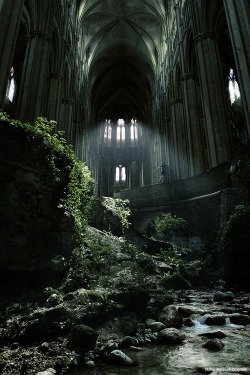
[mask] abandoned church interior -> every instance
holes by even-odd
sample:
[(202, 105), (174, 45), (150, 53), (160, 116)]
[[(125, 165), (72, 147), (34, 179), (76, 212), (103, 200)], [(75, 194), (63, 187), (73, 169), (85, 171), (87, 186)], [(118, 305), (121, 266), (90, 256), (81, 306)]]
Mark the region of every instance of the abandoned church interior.
[[(209, 254), (211, 267), (216, 267), (218, 258), (214, 249), (228, 223), (233, 226), (224, 247), (230, 249), (226, 257), (225, 277), (229, 285), (249, 290), (249, 248), (250, 154), (250, 5), (249, 0), (0, 0), (0, 192), (0, 258), (1, 286), (7, 278), (13, 288), (21, 285), (27, 274), (33, 282), (47, 286), (43, 276), (50, 282), (55, 274), (61, 275), (61, 259), (68, 259), (76, 245), (75, 230), (79, 212), (64, 202), (65, 191), (70, 191), (73, 167), (68, 164), (68, 156), (73, 154), (89, 171), (93, 191), (85, 196), (86, 202), (90, 193), (98, 200), (113, 198), (118, 201), (129, 202), (131, 233), (145, 241), (144, 236), (153, 220), (168, 214), (186, 221), (191, 229), (188, 237), (180, 235), (174, 246), (200, 248), (205, 246)], [(121, 236), (125, 231), (115, 228), (116, 219), (103, 219), (103, 211), (92, 207), (91, 226)], [(53, 156), (50, 150), (51, 138), (57, 142), (61, 138), (69, 151), (64, 160), (59, 147)], [(42, 147), (40, 138), (42, 134), (46, 136)], [(36, 281), (33, 275), (40, 275)], [(16, 374), (12, 367), (11, 374)]]

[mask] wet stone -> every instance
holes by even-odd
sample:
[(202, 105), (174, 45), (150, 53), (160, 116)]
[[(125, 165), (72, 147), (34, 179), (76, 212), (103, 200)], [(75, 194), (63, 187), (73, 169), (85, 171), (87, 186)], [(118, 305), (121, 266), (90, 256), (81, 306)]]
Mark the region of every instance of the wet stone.
[(219, 330), (220, 331), (213, 331), (201, 333), (198, 335), (201, 336), (209, 338), (225, 338), (226, 336), (227, 335), (223, 332)]
[(215, 316), (211, 315), (213, 316), (208, 316), (205, 321), (205, 324), (210, 325), (208, 326), (215, 325), (219, 325), (219, 326), (227, 324), (226, 323), (226, 318), (224, 316), (218, 315), (213, 315)]
[(178, 344), (185, 340), (186, 336), (184, 333), (175, 328), (167, 328), (162, 330), (158, 333), (157, 340), (158, 342), (164, 344)]
[(215, 339), (212, 339), (208, 341), (204, 344), (201, 346), (209, 350), (214, 351), (219, 351), (224, 348), (224, 343), (220, 340), (217, 338), (213, 338)]

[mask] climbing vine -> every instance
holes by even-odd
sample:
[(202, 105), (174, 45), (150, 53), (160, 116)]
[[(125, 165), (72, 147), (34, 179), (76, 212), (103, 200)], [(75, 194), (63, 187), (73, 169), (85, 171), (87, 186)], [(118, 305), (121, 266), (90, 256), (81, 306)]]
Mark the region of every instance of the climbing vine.
[(76, 237), (79, 241), (82, 237), (82, 233), (87, 223), (93, 197), (94, 181), (91, 177), (87, 166), (77, 158), (72, 148), (63, 137), (64, 131), (55, 131), (56, 122), (47, 120), (46, 118), (38, 117), (34, 124), (26, 123), (16, 120), (10, 119), (7, 113), (0, 111), (0, 121), (3, 121), (18, 128), (23, 129), (28, 138), (31, 137), (39, 141), (39, 146), (46, 151), (46, 157), (49, 161), (55, 183), (63, 182), (62, 180), (65, 176), (65, 171), (68, 175), (68, 182), (64, 192), (64, 198), (58, 208), (63, 208), (66, 214), (73, 216), (75, 223)]

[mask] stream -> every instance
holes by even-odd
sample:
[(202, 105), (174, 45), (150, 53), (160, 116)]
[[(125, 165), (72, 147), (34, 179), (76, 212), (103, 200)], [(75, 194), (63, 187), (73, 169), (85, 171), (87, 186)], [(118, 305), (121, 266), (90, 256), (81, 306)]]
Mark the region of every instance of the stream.
[[(240, 294), (235, 300), (230, 302), (219, 302), (213, 303), (212, 299), (214, 291), (203, 292), (189, 291), (188, 299), (185, 294), (185, 299), (179, 296), (175, 304), (179, 306), (191, 308), (194, 312), (190, 318), (192, 326), (184, 326), (179, 329), (186, 334), (186, 338), (182, 344), (172, 345), (147, 344), (141, 346), (141, 351), (135, 352), (128, 349), (122, 349), (124, 353), (137, 362), (137, 366), (130, 367), (105, 364), (97, 364), (92, 368), (85, 368), (72, 370), (66, 375), (82, 375), (84, 374), (93, 375), (174, 375), (180, 374), (187, 375), (204, 373), (221, 374), (250, 374), (250, 324), (232, 324), (230, 320), (230, 315), (244, 314), (245, 316), (250, 314), (250, 308), (249, 299), (244, 298), (246, 303)], [(219, 339), (225, 346), (219, 351), (205, 349), (202, 345), (210, 339), (201, 334), (218, 331), (225, 333), (225, 337)], [(225, 324), (219, 325), (209, 325), (205, 324), (206, 318), (212, 315), (223, 316), (225, 319)]]

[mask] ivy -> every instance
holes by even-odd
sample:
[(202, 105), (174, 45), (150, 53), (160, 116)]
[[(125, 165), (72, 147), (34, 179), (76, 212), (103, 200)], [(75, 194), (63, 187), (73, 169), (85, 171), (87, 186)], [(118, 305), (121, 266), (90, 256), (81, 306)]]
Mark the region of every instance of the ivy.
[(80, 241), (87, 223), (92, 203), (94, 187), (94, 181), (91, 177), (88, 168), (83, 162), (78, 159), (73, 150), (72, 146), (68, 144), (65, 138), (63, 138), (64, 132), (60, 131), (55, 132), (56, 122), (47, 120), (46, 118), (38, 117), (34, 124), (26, 123), (16, 120), (11, 119), (7, 113), (0, 111), (0, 120), (19, 128), (23, 129), (26, 133), (27, 137), (31, 137), (40, 141), (40, 146), (46, 153), (46, 157), (50, 164), (55, 183), (64, 183), (62, 180), (66, 171), (68, 174), (68, 182), (64, 192), (64, 198), (59, 207), (64, 209), (66, 214), (73, 217), (75, 222), (76, 236), (77, 240)]

